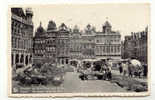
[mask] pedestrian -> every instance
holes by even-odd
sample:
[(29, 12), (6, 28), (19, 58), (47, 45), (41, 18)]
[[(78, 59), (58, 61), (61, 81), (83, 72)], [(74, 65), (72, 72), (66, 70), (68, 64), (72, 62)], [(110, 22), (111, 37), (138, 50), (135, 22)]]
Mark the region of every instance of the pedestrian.
[(133, 73), (134, 69), (132, 68), (134, 68), (132, 64), (129, 62), (128, 65), (128, 75), (129, 77), (133, 77)]
[(112, 79), (111, 67), (109, 65), (107, 68), (106, 74), (107, 72), (107, 79), (110, 80)]
[(106, 80), (107, 79), (106, 68), (107, 67), (104, 62), (101, 66), (101, 68), (99, 72), (103, 73), (103, 79)]
[(106, 66), (106, 76), (107, 80), (111, 80), (112, 76), (111, 71), (111, 64), (109, 60), (110, 59), (107, 59)]
[(126, 76), (127, 72), (128, 68), (127, 70), (128, 67), (126, 63), (127, 62), (123, 62), (122, 64), (123, 70), (123, 76)]
[(147, 77), (148, 68), (146, 63), (145, 65), (144, 63), (143, 68), (143, 76), (146, 77)]
[(141, 77), (141, 73), (143, 72), (142, 69), (143, 71), (142, 67), (143, 66), (138, 66), (138, 75), (140, 79)]

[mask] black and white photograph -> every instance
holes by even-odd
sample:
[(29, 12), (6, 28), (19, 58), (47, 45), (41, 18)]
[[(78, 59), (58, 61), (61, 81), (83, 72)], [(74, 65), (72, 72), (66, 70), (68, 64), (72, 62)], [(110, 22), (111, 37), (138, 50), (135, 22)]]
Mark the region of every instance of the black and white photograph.
[(10, 96), (26, 95), (31, 96), (38, 94), (39, 98), (43, 94), (47, 96), (63, 96), (67, 95), (68, 97), (73, 96), (145, 96), (150, 94), (150, 81), (149, 47), (150, 13), (150, 7), (149, 3), (104, 3), (102, 4), (65, 4), (31, 5), (26, 5), (10, 6), (8, 11), (9, 15), (8, 20), (9, 22), (8, 33), (10, 37), (9, 41), (10, 45), (10, 54), (8, 54), (10, 60), (9, 69), (9, 92)]

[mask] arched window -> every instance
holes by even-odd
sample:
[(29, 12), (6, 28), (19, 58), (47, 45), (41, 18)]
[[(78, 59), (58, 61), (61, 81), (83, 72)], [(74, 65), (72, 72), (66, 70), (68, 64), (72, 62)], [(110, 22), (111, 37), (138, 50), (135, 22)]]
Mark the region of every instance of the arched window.
[(22, 55), (21, 54), (20, 63), (23, 63), (24, 59), (24, 56)]
[(113, 53), (113, 46), (111, 46), (111, 53)]
[(16, 57), (15, 61), (15, 64), (19, 63), (19, 55), (17, 53), (15, 59)]

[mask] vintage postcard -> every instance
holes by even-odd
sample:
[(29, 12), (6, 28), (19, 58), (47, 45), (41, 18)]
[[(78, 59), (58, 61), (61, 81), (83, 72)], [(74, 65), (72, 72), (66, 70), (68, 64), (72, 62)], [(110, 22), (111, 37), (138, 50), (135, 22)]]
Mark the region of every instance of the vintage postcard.
[(9, 67), (8, 78), (8, 95), (11, 97), (74, 97), (79, 96), (83, 97), (88, 96), (146, 96), (150, 94), (150, 62), (149, 58), (150, 52), (149, 48), (150, 40), (149, 41), (150, 33), (150, 3), (104, 3), (102, 4), (62, 4), (40, 5), (15, 5), (9, 6), (8, 13), (8, 63)]

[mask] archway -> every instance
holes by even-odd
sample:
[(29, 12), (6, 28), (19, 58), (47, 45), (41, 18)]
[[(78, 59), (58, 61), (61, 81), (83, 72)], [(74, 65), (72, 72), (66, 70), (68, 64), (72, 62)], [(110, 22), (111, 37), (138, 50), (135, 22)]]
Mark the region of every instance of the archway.
[(19, 56), (20, 55), (16, 54), (15, 64), (19, 63)]
[(62, 64), (64, 64), (64, 59), (62, 59)]
[(25, 63), (27, 66), (28, 62), (28, 56), (26, 56), (25, 59)]
[(29, 59), (29, 63), (32, 63), (32, 55), (30, 55)]
[(66, 60), (66, 64), (68, 64), (69, 60), (67, 58)]
[(23, 63), (24, 61), (24, 55), (22, 54), (20, 59), (20, 63)]

